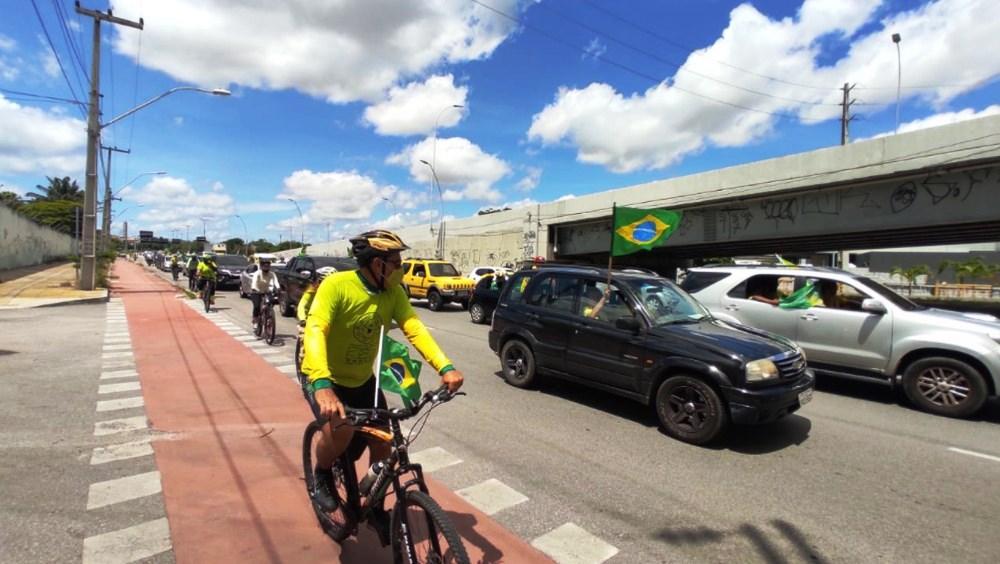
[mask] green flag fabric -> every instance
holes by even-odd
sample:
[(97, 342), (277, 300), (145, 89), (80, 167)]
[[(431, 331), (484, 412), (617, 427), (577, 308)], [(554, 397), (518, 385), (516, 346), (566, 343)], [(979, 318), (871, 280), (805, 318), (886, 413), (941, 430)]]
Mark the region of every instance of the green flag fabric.
[(778, 306), (783, 309), (807, 309), (819, 305), (823, 303), (812, 282), (810, 280), (802, 287), (791, 294), (780, 299)]
[(648, 210), (623, 207), (615, 207), (612, 232), (612, 256), (619, 256), (634, 253), (641, 250), (647, 250), (663, 244), (678, 227), (682, 218), (682, 212), (662, 209), (652, 209)]
[(404, 405), (408, 407), (418, 400), (421, 394), (418, 378), (421, 367), (421, 363), (410, 358), (408, 348), (386, 335), (383, 339), (382, 355), (380, 365), (380, 387), (383, 391), (398, 394), (403, 399)]

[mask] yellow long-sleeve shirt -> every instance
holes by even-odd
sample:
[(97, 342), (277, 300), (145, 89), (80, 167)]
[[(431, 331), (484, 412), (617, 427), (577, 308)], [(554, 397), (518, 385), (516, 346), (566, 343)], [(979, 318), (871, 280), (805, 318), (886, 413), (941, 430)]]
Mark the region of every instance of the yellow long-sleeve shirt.
[(380, 326), (388, 329), (394, 319), (407, 338), (434, 369), (441, 374), (451, 368), (450, 362), (414, 311), (401, 286), (382, 291), (372, 288), (362, 277), (360, 271), (337, 272), (326, 277), (318, 288), (307, 318), (305, 332), (305, 356), (301, 368), (315, 388), (327, 387), (331, 382), (347, 387), (360, 387), (370, 378), (379, 343)]
[(299, 301), (297, 308), (297, 319), (300, 321), (304, 321), (307, 319), (308, 313), (314, 300), (317, 291), (318, 285), (314, 284), (310, 284), (303, 293)]

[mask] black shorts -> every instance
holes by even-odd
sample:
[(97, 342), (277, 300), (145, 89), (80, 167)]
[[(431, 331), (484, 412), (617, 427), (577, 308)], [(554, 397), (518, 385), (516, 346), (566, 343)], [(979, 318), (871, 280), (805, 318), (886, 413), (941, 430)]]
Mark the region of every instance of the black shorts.
[[(376, 381), (375, 377), (370, 377), (364, 385), (354, 388), (337, 385), (335, 382), (332, 387), (337, 397), (345, 406), (360, 409), (374, 407), (374, 397)], [(315, 418), (319, 420), (320, 416), (319, 407), (314, 398), (314, 393), (311, 389), (308, 395), (308, 402)], [(380, 408), (387, 408), (386, 398), (380, 389), (378, 395), (379, 399), (378, 404)]]

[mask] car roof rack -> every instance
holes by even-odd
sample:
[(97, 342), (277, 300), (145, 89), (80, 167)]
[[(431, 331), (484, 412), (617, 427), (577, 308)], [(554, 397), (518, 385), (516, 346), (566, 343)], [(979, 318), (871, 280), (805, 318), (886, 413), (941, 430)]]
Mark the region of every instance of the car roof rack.
[(833, 267), (806, 265), (757, 264), (755, 265), (748, 264), (709, 264), (695, 267), (691, 267), (691, 269), (713, 269), (717, 268), (736, 269), (762, 269), (766, 268), (795, 270), (843, 274), (854, 275), (850, 272), (839, 268)]

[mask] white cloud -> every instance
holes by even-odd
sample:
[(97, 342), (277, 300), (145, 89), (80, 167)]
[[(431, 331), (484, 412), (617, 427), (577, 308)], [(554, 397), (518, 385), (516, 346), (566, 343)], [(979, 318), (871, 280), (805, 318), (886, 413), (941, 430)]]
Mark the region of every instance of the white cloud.
[[(771, 133), (777, 118), (773, 113), (791, 115), (806, 123), (839, 118), (839, 86), (846, 82), (860, 85), (854, 95), (875, 106), (855, 106), (856, 113), (882, 111), (895, 97), (896, 51), (889, 34), (901, 32), (904, 95), (937, 107), (974, 88), (975, 83), (1000, 72), (1000, 59), (982, 46), (995, 42), (996, 28), (981, 22), (1000, 21), (1000, 4), (991, 0), (941, 0), (873, 22), (879, 0), (806, 0), (794, 18), (771, 20), (747, 2), (731, 10), (729, 25), (712, 45), (692, 53), (676, 75), (640, 93), (624, 94), (608, 84), (594, 83), (582, 88), (560, 88), (553, 102), (535, 115), (527, 137), (545, 145), (568, 144), (576, 149), (578, 161), (600, 165), (617, 172), (664, 168), (709, 146), (734, 147), (752, 143)], [(828, 42), (846, 48), (846, 55), (829, 65), (818, 62)], [(954, 85), (912, 90), (907, 85)], [(725, 101), (732, 106), (695, 96), (691, 92)], [(710, 80), (706, 76), (740, 86), (743, 90)], [(862, 35), (857, 32), (868, 23), (876, 24)], [(806, 88), (797, 85), (818, 85), (826, 88)], [(767, 92), (771, 98), (746, 91)]]
[(539, 202), (531, 198), (526, 198), (518, 200), (512, 202), (508, 202), (501, 205), (499, 209), (508, 208), (514, 209), (518, 208), (537, 205)]
[(463, 86), (456, 88), (452, 74), (431, 76), (425, 82), (413, 82), (401, 87), (395, 87), (390, 90), (386, 100), (365, 109), (364, 120), (375, 127), (376, 132), (382, 135), (401, 135), (430, 134), (434, 129), (436, 119), (439, 128), (451, 127), (459, 123), (464, 114), (463, 109), (451, 107), (455, 105), (465, 106), (468, 88)]
[[(978, 112), (972, 108), (967, 108), (959, 111), (938, 113), (924, 118), (900, 124), (899, 129), (899, 133), (904, 133), (934, 127), (956, 123), (963, 121), (994, 115), (1000, 115), (1000, 105), (993, 104)], [(873, 136), (868, 139), (893, 135), (894, 131), (888, 131)]]
[(0, 173), (39, 173), (49, 175), (79, 175), (85, 168), (86, 125), (82, 120), (62, 115), (56, 111), (48, 111), (11, 102), (0, 95)]
[(79, 23), (76, 21), (71, 19), (66, 22), (68, 26), (71, 30), (75, 32), (79, 32), (81, 31), (81, 27)]
[(240, 202), (237, 206), (236, 213), (241, 215), (246, 214), (271, 213), (280, 212), (295, 211), (294, 205), (289, 202), (263, 201), (261, 202)]
[(595, 60), (602, 56), (607, 50), (607, 46), (600, 41), (598, 37), (594, 37), (584, 49), (585, 53), (580, 58), (585, 59), (590, 58)]
[(158, 176), (149, 181), (145, 186), (136, 190), (132, 189), (122, 192), (123, 198), (143, 206), (142, 211), (138, 214), (137, 219), (154, 230), (175, 229), (202, 227), (202, 218), (209, 218), (207, 224), (217, 231), (223, 223), (228, 224), (228, 219), (235, 211), (235, 203), (232, 197), (222, 192), (211, 190), (200, 192), (191, 186), (185, 179), (168, 176)]
[(467, 139), (459, 137), (437, 139), (436, 161), (434, 157), (434, 138), (428, 138), (407, 147), (399, 153), (389, 156), (386, 163), (409, 167), (409, 171), (414, 180), (433, 186), (433, 175), (429, 167), (420, 161), (425, 161), (434, 163), (437, 176), (443, 191), (443, 199), (447, 201), (455, 201), (463, 199), (496, 202), (500, 200), (501, 195), (492, 185), (512, 171), (508, 164), (494, 155), (484, 153), (482, 149)]
[[(397, 208), (412, 209), (424, 201), (422, 197), (400, 189), (391, 185), (381, 186), (373, 179), (354, 171), (315, 172), (310, 170), (299, 170), (284, 179), (284, 188), (278, 199), (294, 198), (303, 208), (304, 224), (319, 224), (334, 220), (351, 219), (368, 219), (378, 205), (385, 205), (383, 198), (388, 198)], [(278, 225), (299, 225), (303, 222), (295, 212), (294, 216), (282, 221)]]
[(515, 186), (515, 188), (523, 192), (528, 192), (536, 188), (540, 181), (543, 170), (542, 168), (530, 166), (526, 168), (526, 174)]
[(0, 34), (0, 51), (8, 52), (12, 52), (15, 48), (17, 43), (14, 39), (4, 34)]
[[(397, 0), (348, 0), (321, 3), (310, 0), (288, 0), (281, 2), (247, 2), (243, 0), (177, 0), (168, 3), (121, 0), (115, 2), (116, 15), (134, 20), (141, 16), (150, 23), (142, 33), (142, 65), (164, 72), (181, 81), (207, 86), (219, 86), (234, 83), (259, 89), (294, 89), (334, 102), (378, 99), (393, 85), (437, 66), (487, 58), (515, 28), (515, 24), (467, 0), (439, 0), (403, 3)], [(123, 26), (115, 26), (115, 49), (134, 58), (138, 53), (139, 31)], [(513, 12), (518, 0), (491, 0), (490, 5), (501, 10)]]
[(175, 116), (172, 121), (174, 125), (178, 127), (183, 126), (185, 120), (183, 116)]
[(41, 53), (42, 67), (46, 75), (47, 75), (51, 78), (55, 78), (60, 76), (60, 69), (58, 61), (51, 49), (46, 46)]
[(556, 202), (569, 200), (574, 199), (578, 196), (571, 194), (566, 194), (562, 196), (561, 196), (555, 200)]

